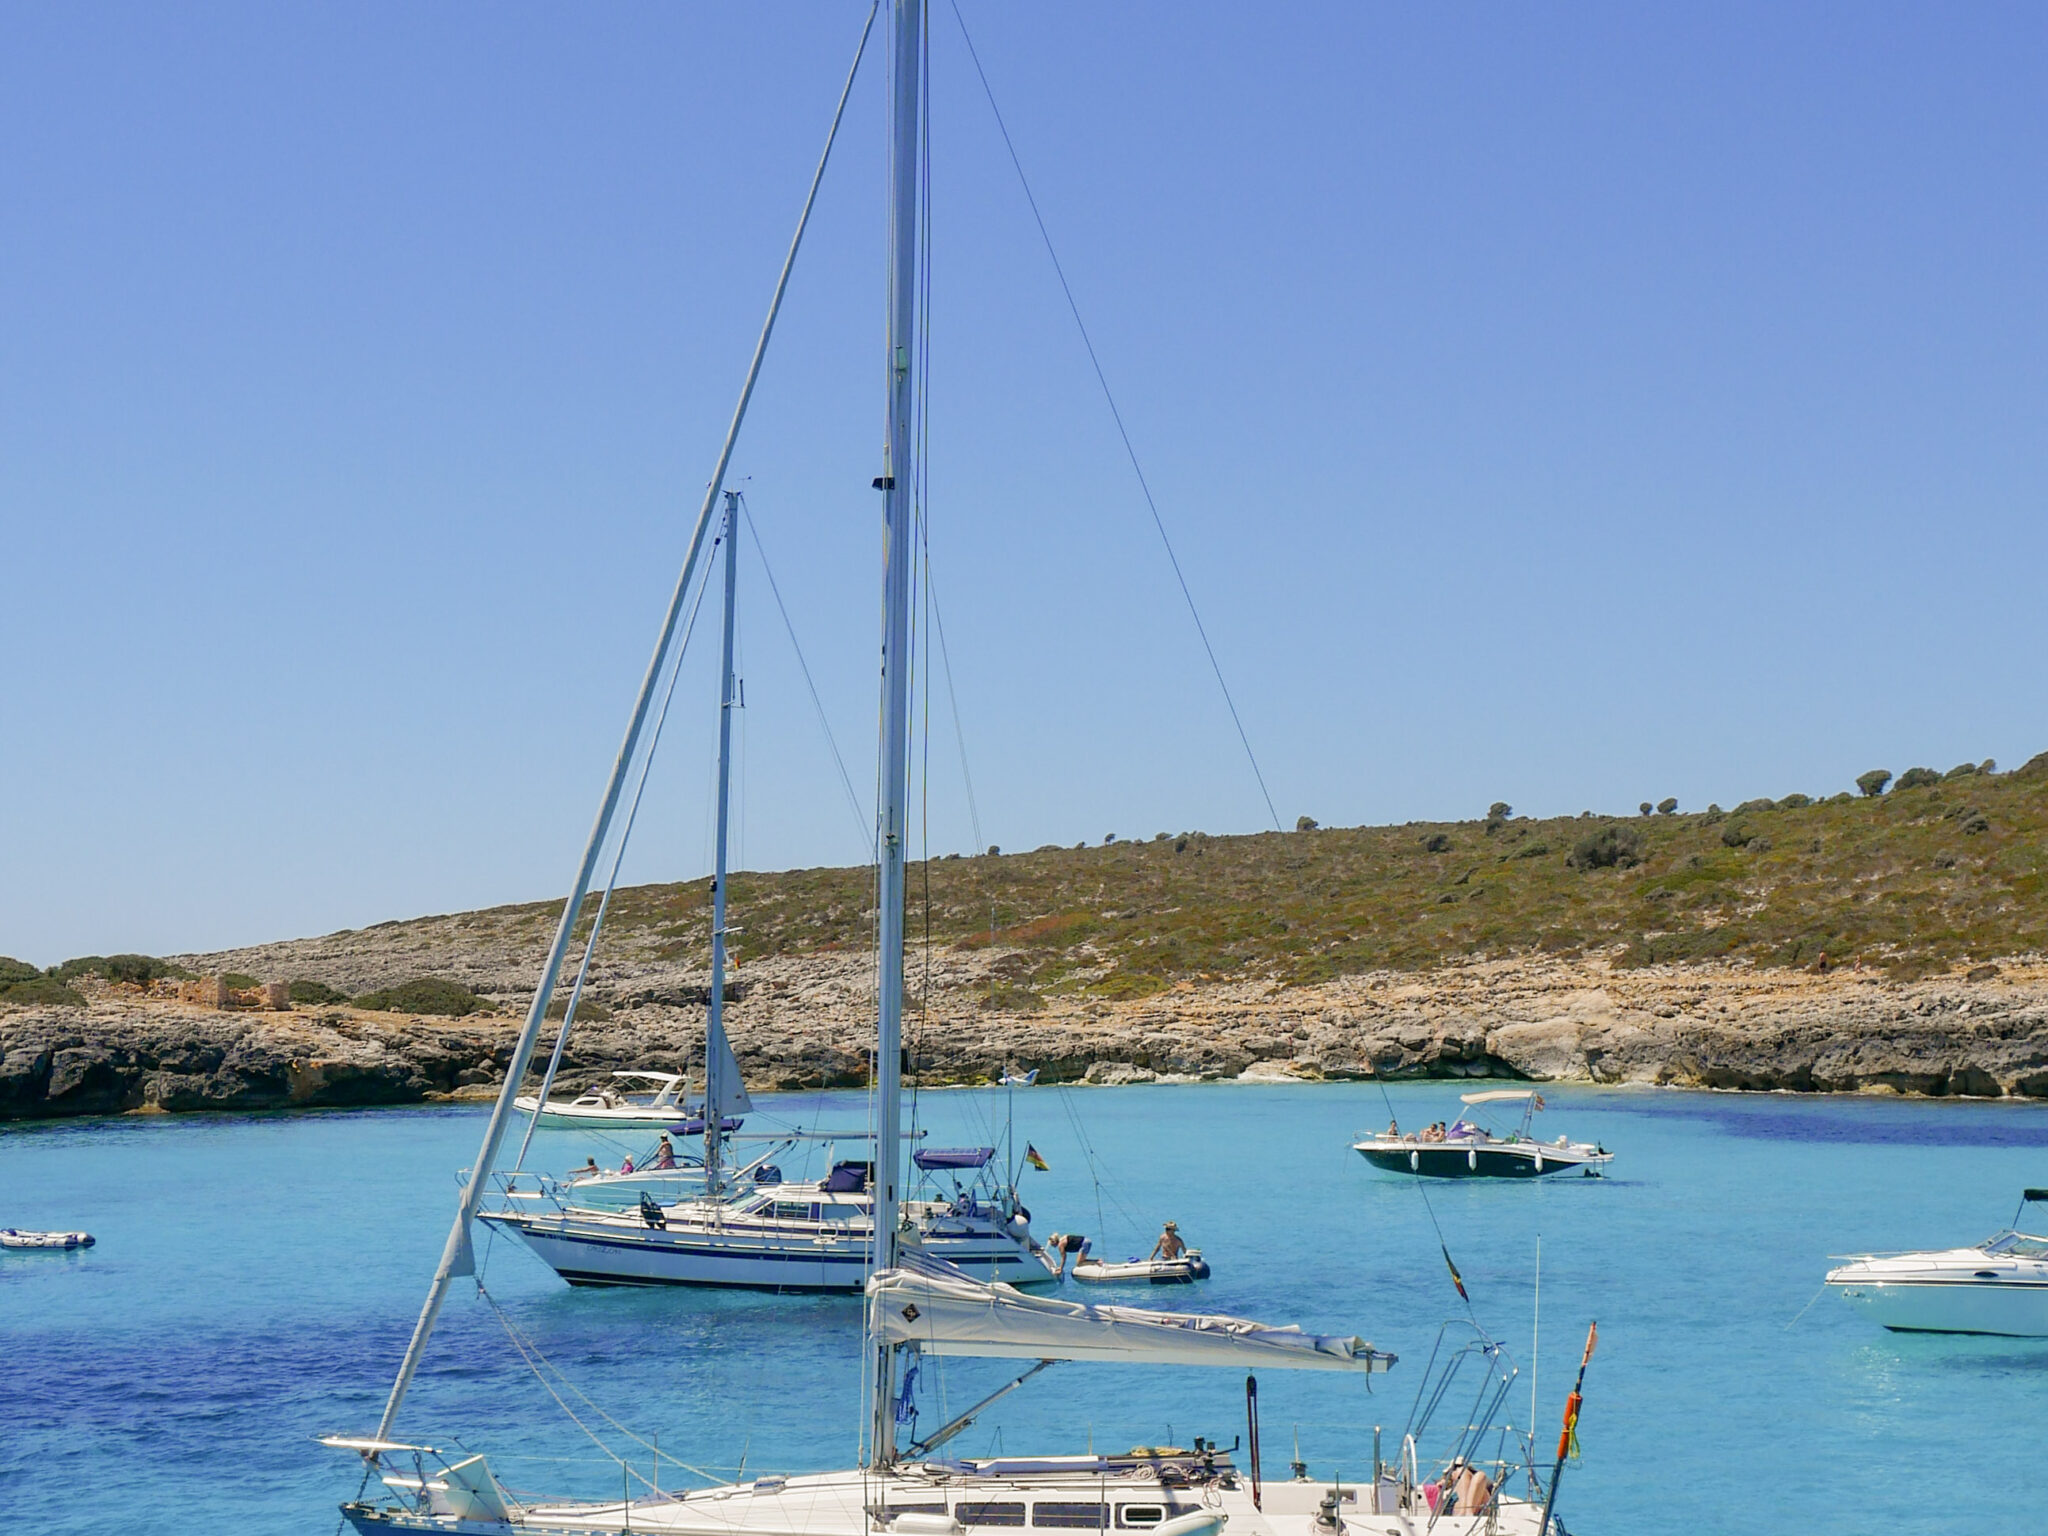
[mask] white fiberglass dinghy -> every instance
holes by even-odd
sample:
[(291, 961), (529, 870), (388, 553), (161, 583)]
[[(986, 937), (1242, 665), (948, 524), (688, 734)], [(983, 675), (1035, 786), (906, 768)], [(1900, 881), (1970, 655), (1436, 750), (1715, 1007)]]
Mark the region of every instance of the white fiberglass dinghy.
[(2012, 1226), (1976, 1246), (1956, 1249), (1846, 1256), (1852, 1261), (1828, 1272), (1826, 1284), (1867, 1316), (1889, 1330), (2037, 1337), (2048, 1337), (2048, 1237), (2017, 1231), (2027, 1203), (2048, 1202), (2048, 1189), (2026, 1189)]
[(97, 1240), (90, 1233), (79, 1231), (62, 1232), (36, 1231), (9, 1228), (0, 1230), (0, 1248), (24, 1250), (72, 1250), (93, 1246)]
[(1562, 1135), (1553, 1141), (1538, 1141), (1528, 1134), (1533, 1113), (1545, 1107), (1541, 1096), (1532, 1090), (1488, 1090), (1461, 1095), (1460, 1102), (1468, 1108), (1486, 1104), (1519, 1104), (1523, 1110), (1517, 1127), (1503, 1134), (1494, 1132), (1467, 1114), (1447, 1126), (1405, 1136), (1394, 1127), (1354, 1143), (1354, 1148), (1373, 1166), (1386, 1171), (1437, 1177), (1529, 1178), (1571, 1170), (1597, 1176), (1614, 1156), (1597, 1144), (1572, 1142)]

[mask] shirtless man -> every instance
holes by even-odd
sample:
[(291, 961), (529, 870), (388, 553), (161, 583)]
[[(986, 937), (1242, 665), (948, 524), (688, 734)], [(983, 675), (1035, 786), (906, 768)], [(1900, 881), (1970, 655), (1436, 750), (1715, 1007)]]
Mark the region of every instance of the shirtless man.
[(1152, 1258), (1171, 1261), (1182, 1257), (1186, 1251), (1186, 1246), (1178, 1234), (1177, 1223), (1173, 1221), (1166, 1221), (1163, 1231), (1151, 1254)]

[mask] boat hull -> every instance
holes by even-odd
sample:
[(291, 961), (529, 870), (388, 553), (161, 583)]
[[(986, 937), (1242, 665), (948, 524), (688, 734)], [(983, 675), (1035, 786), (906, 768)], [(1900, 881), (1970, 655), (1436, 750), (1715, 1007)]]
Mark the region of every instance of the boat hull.
[[(1488, 1514), (1432, 1516), (1418, 1489), (1409, 1491), (1405, 1508), (1376, 1510), (1374, 1487), (1304, 1481), (1266, 1481), (1259, 1504), (1242, 1476), (1197, 1487), (1071, 1476), (1012, 1478), (956, 1474), (945, 1480), (833, 1473), (603, 1504), (533, 1504), (509, 1511), (505, 1520), (419, 1512), (395, 1506), (345, 1505), (342, 1513), (361, 1536), (398, 1531), (433, 1531), (448, 1536), (613, 1536), (625, 1530), (644, 1536), (868, 1536), (891, 1527), (875, 1523), (870, 1505), (892, 1512), (895, 1530), (983, 1532), (998, 1536), (1053, 1526), (1111, 1531), (1162, 1530), (1178, 1536), (1221, 1536), (1225, 1529), (1250, 1536), (1311, 1532), (1323, 1501), (1336, 1500), (1348, 1536), (1537, 1536), (1540, 1506), (1504, 1496)], [(1139, 1522), (1126, 1508), (1166, 1514), (1164, 1523)], [(1041, 1519), (1037, 1505), (1052, 1506)]]
[(1965, 1279), (1907, 1282), (1830, 1279), (1830, 1284), (1845, 1301), (1872, 1321), (1891, 1331), (1989, 1335), (2048, 1339), (2048, 1281), (2022, 1282)]
[[(871, 1239), (865, 1229), (819, 1241), (728, 1229), (681, 1228), (634, 1230), (621, 1224), (524, 1213), (484, 1213), (481, 1219), (513, 1232), (564, 1280), (574, 1286), (702, 1286), (773, 1291), (858, 1293), (864, 1288), (871, 1260)], [(923, 1250), (956, 1265), (977, 1279), (1027, 1285), (1055, 1282), (1058, 1277), (1030, 1248), (998, 1233), (984, 1236), (928, 1237)]]
[(1467, 1147), (1453, 1145), (1362, 1142), (1355, 1147), (1370, 1165), (1389, 1172), (1444, 1178), (1528, 1179), (1570, 1172), (1597, 1174), (1612, 1159), (1610, 1154), (1522, 1143)]

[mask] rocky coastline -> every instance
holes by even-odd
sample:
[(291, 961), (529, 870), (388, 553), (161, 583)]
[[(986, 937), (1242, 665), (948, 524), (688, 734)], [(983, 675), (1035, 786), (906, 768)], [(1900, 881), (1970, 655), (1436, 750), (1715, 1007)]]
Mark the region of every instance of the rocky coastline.
[[(1054, 999), (1025, 1014), (990, 1009), (985, 982), (1000, 951), (939, 952), (931, 965), (928, 997), (912, 995), (914, 1067), (927, 1085), (984, 1082), (1007, 1066), (1039, 1068), (1041, 1081), (1110, 1084), (1163, 1081), (1479, 1078), (1730, 1089), (2048, 1098), (2048, 962), (2036, 956), (1903, 983), (1873, 969), (1816, 973), (1733, 964), (1614, 968), (1605, 957), (1484, 959), (1419, 973), (1383, 972), (1310, 985), (1190, 980), (1142, 1000)], [(436, 1102), (493, 1095), (503, 1079), (533, 961), (473, 945), (463, 953), (319, 954), (320, 941), (182, 959), (194, 967), (299, 975), (312, 966), (362, 989), (429, 965), (496, 1000), (497, 1011), (452, 1019), (371, 1012), (341, 1006), (225, 1011), (132, 985), (94, 984), (85, 1005), (0, 1008), (0, 1121), (139, 1112), (248, 1111)], [(728, 1021), (747, 1080), (758, 1088), (852, 1087), (865, 1081), (873, 980), (865, 957), (825, 953), (754, 965)], [(645, 958), (606, 966), (590, 988), (611, 1016), (578, 1025), (565, 1057), (564, 1085), (577, 1086), (622, 1066), (686, 1071), (701, 1061), (703, 976)]]

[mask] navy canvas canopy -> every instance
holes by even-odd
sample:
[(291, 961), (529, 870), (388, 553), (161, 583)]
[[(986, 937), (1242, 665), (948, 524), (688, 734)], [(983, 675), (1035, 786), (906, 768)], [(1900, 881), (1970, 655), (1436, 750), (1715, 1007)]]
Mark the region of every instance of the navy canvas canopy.
[(912, 1155), (916, 1167), (927, 1171), (941, 1169), (977, 1169), (983, 1167), (994, 1156), (995, 1147), (977, 1147), (973, 1148), (939, 1148), (919, 1150)]

